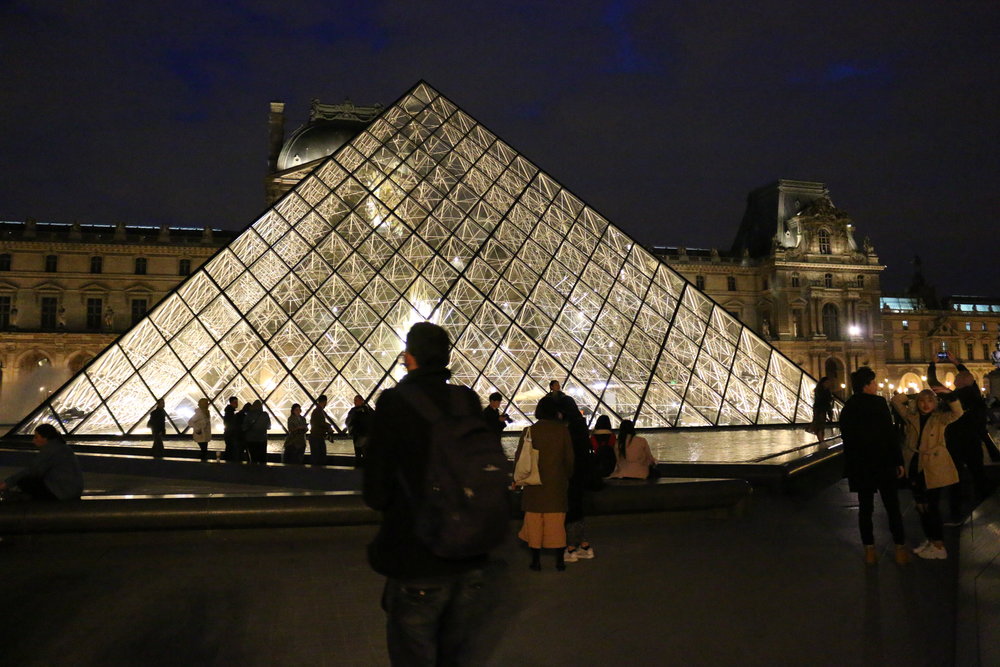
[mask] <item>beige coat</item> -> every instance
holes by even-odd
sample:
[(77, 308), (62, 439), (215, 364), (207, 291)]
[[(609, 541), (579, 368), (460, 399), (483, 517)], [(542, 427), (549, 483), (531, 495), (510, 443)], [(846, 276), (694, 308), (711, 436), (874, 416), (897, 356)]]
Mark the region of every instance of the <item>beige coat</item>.
[[(542, 484), (535, 486), (525, 486), (522, 495), (522, 510), (529, 512), (547, 513), (566, 512), (568, 508), (568, 487), (574, 464), (574, 454), (568, 428), (563, 422), (555, 420), (541, 420), (531, 426), (533, 447), (539, 451), (538, 464)], [(524, 432), (521, 433), (515, 462), (524, 444)]]
[(916, 407), (915, 401), (908, 403), (910, 395), (898, 394), (891, 401), (893, 407), (906, 423), (906, 436), (903, 452), (905, 470), (909, 473), (912, 457), (919, 453), (918, 470), (923, 472), (927, 488), (931, 489), (952, 485), (959, 481), (958, 472), (945, 444), (945, 427), (956, 420), (964, 413), (959, 400), (949, 402), (950, 411), (944, 412), (937, 410), (931, 414), (920, 435), (920, 415)]

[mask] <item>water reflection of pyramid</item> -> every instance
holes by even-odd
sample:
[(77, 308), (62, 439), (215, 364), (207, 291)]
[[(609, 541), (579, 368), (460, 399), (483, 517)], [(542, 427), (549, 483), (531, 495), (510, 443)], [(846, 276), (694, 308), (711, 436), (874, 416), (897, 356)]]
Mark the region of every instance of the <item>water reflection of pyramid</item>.
[(550, 379), (558, 379), (587, 414), (636, 419), (644, 427), (768, 424), (810, 420), (812, 379), (733, 317), (432, 88), (422, 82), (322, 164), (274, 206), (21, 423), (17, 431), (25, 434), (44, 421), (76, 434), (148, 433), (145, 419), (157, 396), (164, 398), (172, 427), (182, 432), (199, 397), (211, 399), (216, 428), (227, 397), (264, 401), (279, 432), (292, 402), (308, 408), (317, 395), (327, 393), (333, 416), (346, 411), (355, 392), (370, 398), (402, 376), (396, 360), (411, 324), (428, 319), (446, 328), (456, 343), (452, 356), (453, 380), (472, 386), (483, 397), (495, 389), (513, 400), (508, 411), (524, 424)]

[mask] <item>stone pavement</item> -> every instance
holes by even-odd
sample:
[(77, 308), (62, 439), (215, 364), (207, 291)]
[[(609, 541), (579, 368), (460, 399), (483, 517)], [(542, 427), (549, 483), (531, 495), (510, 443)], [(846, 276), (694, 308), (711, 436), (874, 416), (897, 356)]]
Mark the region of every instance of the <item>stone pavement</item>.
[[(863, 566), (856, 528), (856, 503), (843, 482), (799, 490), (795, 495), (759, 495), (746, 516), (726, 519), (656, 514), (605, 516), (587, 520), (597, 557), (556, 573), (550, 557), (539, 574), (527, 570), (528, 555), (513, 538), (499, 551), (495, 592), (497, 614), (487, 633), (492, 652), (485, 665), (944, 665), (953, 664), (957, 558), (895, 566), (887, 549), (876, 567)], [(0, 663), (15, 665), (385, 665), (383, 617), (378, 605), (382, 580), (367, 567), (363, 549), (376, 529), (371, 525), (333, 528), (272, 529), (16, 536), (0, 547), (0, 594), (6, 610), (0, 628)], [(921, 537), (909, 493), (903, 493), (908, 535), (915, 544)], [(890, 541), (883, 516), (876, 511), (876, 534), (882, 547)]]

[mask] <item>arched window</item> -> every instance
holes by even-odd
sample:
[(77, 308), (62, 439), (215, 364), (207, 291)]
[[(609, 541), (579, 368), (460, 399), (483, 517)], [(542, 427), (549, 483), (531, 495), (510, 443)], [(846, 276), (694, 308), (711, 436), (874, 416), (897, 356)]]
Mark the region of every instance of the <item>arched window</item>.
[(727, 276), (727, 291), (736, 291), (736, 280), (734, 276)]
[(823, 308), (822, 313), (823, 327), (823, 331), (829, 340), (840, 340), (839, 318), (837, 306), (831, 304), (826, 304)]
[(800, 287), (800, 278), (798, 273), (793, 273), (791, 276), (791, 287), (796, 287), (794, 288)]
[(821, 254), (831, 254), (830, 235), (829, 231), (825, 229), (820, 229), (817, 235), (819, 246), (819, 250)]
[(856, 278), (856, 286), (859, 288), (864, 288), (865, 286), (865, 279), (864, 275), (857, 275)]
[(828, 273), (824, 275), (824, 287), (829, 288), (833, 288), (833, 278), (832, 274)]

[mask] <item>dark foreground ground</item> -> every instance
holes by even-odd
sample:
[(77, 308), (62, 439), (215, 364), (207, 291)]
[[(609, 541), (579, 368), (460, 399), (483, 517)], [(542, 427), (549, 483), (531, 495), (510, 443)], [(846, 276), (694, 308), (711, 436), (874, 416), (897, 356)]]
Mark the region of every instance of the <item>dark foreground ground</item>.
[[(739, 518), (680, 518), (665, 514), (606, 516), (587, 521), (597, 558), (568, 565), (567, 572), (557, 573), (550, 558), (541, 574), (527, 570), (527, 556), (513, 538), (497, 555), (496, 618), (489, 630), (492, 653), (484, 665), (953, 665), (957, 559), (915, 562), (901, 569), (892, 562), (885, 522), (876, 514), (876, 534), (883, 552), (877, 567), (863, 566), (856, 531), (856, 503), (843, 482), (790, 495), (757, 496), (747, 514)], [(0, 665), (387, 665), (380, 597), (382, 579), (365, 564), (364, 547), (376, 528), (360, 527), (23, 536), (6, 539), (0, 551)], [(909, 493), (903, 493), (908, 533), (914, 544), (921, 537)]]

